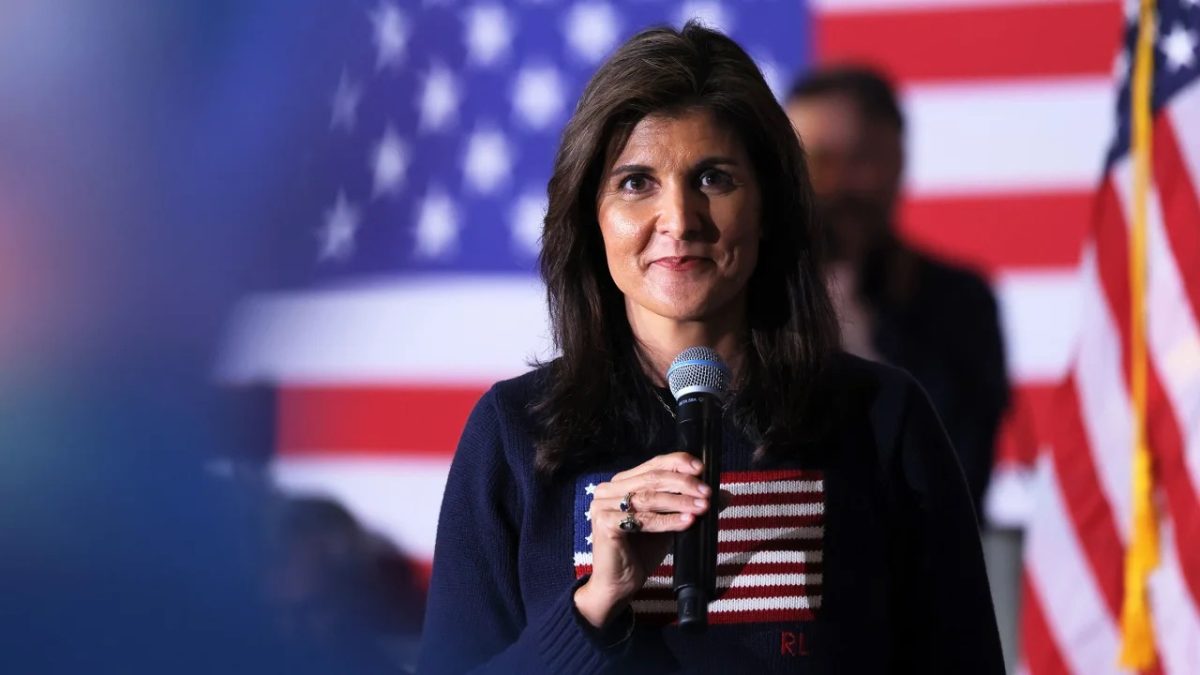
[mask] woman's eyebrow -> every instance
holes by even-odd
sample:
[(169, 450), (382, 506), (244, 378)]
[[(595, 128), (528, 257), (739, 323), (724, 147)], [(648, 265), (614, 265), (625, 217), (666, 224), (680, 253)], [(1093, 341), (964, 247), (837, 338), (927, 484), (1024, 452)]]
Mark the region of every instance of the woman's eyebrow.
[(695, 164), (696, 167), (707, 167), (719, 165), (730, 165), (737, 166), (739, 163), (734, 158), (726, 156), (710, 156), (702, 159)]
[(652, 173), (654, 172), (653, 168), (646, 165), (634, 164), (625, 164), (613, 168), (610, 172), (611, 175), (627, 174), (632, 173)]

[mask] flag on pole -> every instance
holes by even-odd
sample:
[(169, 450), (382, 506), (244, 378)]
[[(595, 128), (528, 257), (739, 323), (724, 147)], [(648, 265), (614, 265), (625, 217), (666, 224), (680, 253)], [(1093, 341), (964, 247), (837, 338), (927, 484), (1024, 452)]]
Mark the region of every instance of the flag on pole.
[(1027, 532), (1021, 644), (1025, 666), (1030, 673), (1195, 672), (1200, 660), (1200, 466), (1200, 106), (1200, 3), (1195, 0), (1144, 0), (1128, 6), (1124, 51), (1119, 62), (1116, 131), (1106, 162), (1081, 263), (1082, 332), (1067, 377), (1056, 392), (1054, 421), (1048, 444), (1037, 460), (1033, 513)]

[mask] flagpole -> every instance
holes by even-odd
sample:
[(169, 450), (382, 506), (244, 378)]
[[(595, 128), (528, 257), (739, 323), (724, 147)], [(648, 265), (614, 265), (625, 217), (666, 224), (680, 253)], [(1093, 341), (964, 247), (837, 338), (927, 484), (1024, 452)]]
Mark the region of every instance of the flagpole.
[(1130, 303), (1130, 383), (1133, 424), (1132, 490), (1132, 533), (1125, 559), (1125, 583), (1121, 617), (1122, 644), (1120, 658), (1120, 666), (1139, 670), (1149, 668), (1155, 663), (1155, 641), (1148, 603), (1147, 582), (1150, 573), (1158, 565), (1159, 551), (1156, 515), (1153, 502), (1153, 472), (1146, 431), (1148, 366), (1146, 325), (1147, 265), (1147, 202), (1150, 185), (1152, 130), (1153, 63), (1155, 38), (1155, 0), (1142, 0), (1140, 4), (1137, 42), (1131, 88), (1132, 123), (1131, 150), (1133, 165), (1133, 194), (1129, 245)]

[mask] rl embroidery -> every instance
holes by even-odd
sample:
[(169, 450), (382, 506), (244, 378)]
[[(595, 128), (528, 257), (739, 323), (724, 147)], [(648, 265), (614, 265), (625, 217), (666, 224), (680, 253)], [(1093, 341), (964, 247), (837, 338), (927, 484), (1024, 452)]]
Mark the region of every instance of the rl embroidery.
[[(824, 521), (824, 482), (820, 471), (783, 470), (765, 471), (724, 472), (720, 487), (732, 494), (732, 501), (719, 515), (717, 597), (709, 604), (709, 621), (715, 623), (811, 620), (821, 604)], [(675, 621), (676, 607), (672, 591), (673, 577), (673, 558), (669, 553), (661, 565), (654, 571), (632, 604), (640, 620), (663, 624)], [(609, 479), (612, 474), (583, 475), (576, 485), (574, 515), (574, 566), (576, 579), (592, 572), (591, 525), (587, 516), (595, 486)]]

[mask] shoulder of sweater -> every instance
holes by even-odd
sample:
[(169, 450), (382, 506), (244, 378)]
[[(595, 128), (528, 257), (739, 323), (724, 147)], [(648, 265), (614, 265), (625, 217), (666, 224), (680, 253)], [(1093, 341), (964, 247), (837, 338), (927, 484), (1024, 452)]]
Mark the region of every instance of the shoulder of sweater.
[(893, 388), (910, 394), (915, 386), (919, 391), (919, 385), (910, 373), (902, 368), (869, 360), (844, 352), (837, 352), (829, 357), (823, 372), (824, 386), (842, 390), (849, 390), (864, 393), (873, 399), (876, 392)]
[(523, 416), (527, 408), (547, 385), (553, 360), (515, 377), (496, 382), (492, 387), (490, 392), (500, 413), (509, 419), (514, 416)]

